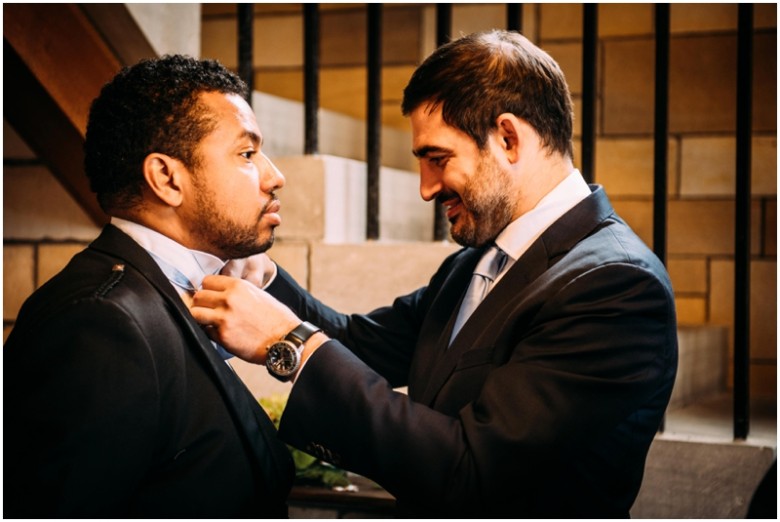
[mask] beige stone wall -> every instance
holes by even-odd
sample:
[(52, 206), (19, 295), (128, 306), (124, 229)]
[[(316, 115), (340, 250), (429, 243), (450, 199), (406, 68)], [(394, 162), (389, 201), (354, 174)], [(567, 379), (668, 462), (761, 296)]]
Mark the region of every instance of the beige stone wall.
[(39, 163), (34, 154), (4, 120), (3, 137), (3, 241), (3, 320), (5, 340), (23, 302), (29, 295), (63, 267), (71, 257), (97, 235), (98, 229), (52, 175), (45, 166)]

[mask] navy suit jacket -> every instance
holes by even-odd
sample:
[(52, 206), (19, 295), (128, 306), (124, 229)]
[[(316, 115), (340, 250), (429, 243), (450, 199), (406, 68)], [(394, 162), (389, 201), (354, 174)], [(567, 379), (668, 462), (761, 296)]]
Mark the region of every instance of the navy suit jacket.
[[(294, 385), (279, 431), (283, 440), (374, 480), (396, 496), (401, 511), (413, 516), (490, 517), (626, 517), (641, 484), (646, 455), (669, 399), (676, 371), (677, 339), (674, 299), (670, 281), (661, 262), (614, 212), (602, 188), (593, 185), (592, 194), (550, 226), (501, 279), (447, 348), (457, 310), (482, 250), (466, 248), (447, 258), (426, 286), (366, 315), (338, 314), (307, 294), (282, 270), (269, 291), (334, 338), (312, 355)], [(408, 396), (393, 390), (407, 384)]]
[(292, 481), (293, 467), (288, 449), (278, 440), (273, 425), (235, 373), (222, 360), (151, 257), (138, 244), (113, 226), (108, 226), (87, 249), (73, 258), (66, 268), (27, 300), (4, 347), (4, 517), (202, 518), (287, 516), (285, 501)]

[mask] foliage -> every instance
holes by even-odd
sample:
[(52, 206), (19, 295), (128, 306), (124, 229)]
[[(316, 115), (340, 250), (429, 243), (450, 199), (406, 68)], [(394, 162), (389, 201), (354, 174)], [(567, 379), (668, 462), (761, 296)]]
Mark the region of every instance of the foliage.
[[(346, 472), (328, 463), (321, 461), (310, 455), (298, 449), (288, 446), (294, 462), (296, 471), (296, 481), (304, 484), (325, 486), (330, 488), (338, 486), (345, 487), (350, 484)], [(277, 394), (266, 397), (260, 397), (259, 402), (278, 430), (288, 396)]]

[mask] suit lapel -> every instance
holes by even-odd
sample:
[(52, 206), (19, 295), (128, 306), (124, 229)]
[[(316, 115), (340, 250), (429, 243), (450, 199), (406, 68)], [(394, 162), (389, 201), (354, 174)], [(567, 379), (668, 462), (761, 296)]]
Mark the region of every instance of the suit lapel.
[(149, 254), (132, 239), (115, 227), (108, 225), (90, 247), (124, 260), (139, 272), (164, 298), (172, 308), (174, 317), (181, 325), (183, 330), (191, 339), (190, 344), (198, 357), (205, 361), (208, 368), (226, 399), (226, 404), (244, 435), (258, 462), (264, 475), (266, 485), (272, 495), (286, 495), (285, 489), (288, 484), (284, 477), (291, 474), (292, 468), (290, 455), (286, 448), (276, 437), (276, 429), (235, 373), (228, 366), (215, 350), (209, 338), (196, 322), (170, 283)]
[(410, 380), (409, 391), (411, 397), (427, 405), (454, 367), (456, 360), (448, 344), (458, 311), (476, 266), (485, 249), (465, 249), (454, 261), (449, 273), (440, 288), (428, 312), (424, 323), (421, 329)]
[[(524, 290), (577, 243), (592, 232), (601, 223), (614, 212), (601, 187), (592, 185), (590, 195), (556, 221), (534, 242), (501, 279), (467, 321), (449, 347), (447, 343), (463, 296), (469, 284), (472, 272), (485, 249), (468, 249), (463, 258), (452, 270), (452, 277), (447, 278), (431, 311), (435, 319), (432, 325), (440, 325), (442, 334), (438, 339), (422, 338), (419, 347), (435, 346), (425, 357), (427, 372), (420, 374), (426, 385), (418, 400), (424, 404), (433, 404), (440, 390), (452, 374), (462, 354), (473, 348), (494, 321), (499, 329), (522, 298)], [(437, 314), (449, 313), (447, 320), (443, 322)], [(454, 308), (445, 305), (447, 299), (457, 304)]]

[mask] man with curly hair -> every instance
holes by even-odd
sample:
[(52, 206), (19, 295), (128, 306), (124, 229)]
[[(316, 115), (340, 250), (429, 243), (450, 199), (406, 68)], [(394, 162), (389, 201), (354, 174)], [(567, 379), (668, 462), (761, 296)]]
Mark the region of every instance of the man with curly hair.
[(263, 252), (272, 245), (280, 205), (273, 192), (283, 186), (285, 180), (261, 150), (263, 139), (254, 114), (245, 100), (246, 85), (217, 62), (168, 55), (126, 68), (104, 87), (90, 110), (85, 149), (85, 171), (102, 208), (112, 218), (98, 238), (26, 301), (4, 348), (4, 513), (5, 517), (163, 518), (284, 517), (293, 470), (289, 452), (277, 438), (272, 423), (224, 359), (228, 355), (211, 341), (191, 316), (187, 306), (204, 275), (222, 271), (229, 260)]

